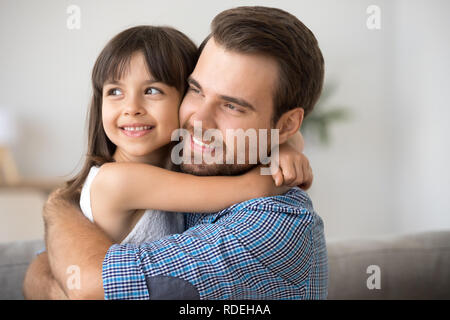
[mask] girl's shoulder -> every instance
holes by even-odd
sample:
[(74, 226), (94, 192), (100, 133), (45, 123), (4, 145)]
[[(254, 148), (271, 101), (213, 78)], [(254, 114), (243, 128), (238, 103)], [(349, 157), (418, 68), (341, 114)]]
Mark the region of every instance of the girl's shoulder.
[(83, 185), (83, 188), (88, 187), (92, 184), (92, 182), (97, 175), (100, 170), (101, 166), (92, 166), (87, 176)]
[(93, 216), (91, 206), (90, 196), (91, 186), (93, 181), (98, 173), (100, 169), (100, 166), (92, 166), (86, 178), (81, 190), (80, 199), (80, 207), (83, 213), (87, 218), (93, 222)]

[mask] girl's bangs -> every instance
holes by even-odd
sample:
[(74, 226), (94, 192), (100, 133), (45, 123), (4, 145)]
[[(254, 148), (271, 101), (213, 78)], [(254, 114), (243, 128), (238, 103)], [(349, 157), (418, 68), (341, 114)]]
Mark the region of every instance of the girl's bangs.
[(128, 71), (132, 54), (133, 52), (112, 52), (107, 58), (100, 62), (101, 66), (94, 72), (93, 77), (94, 87), (98, 92), (102, 92), (104, 83), (108, 81), (118, 81), (124, 77)]

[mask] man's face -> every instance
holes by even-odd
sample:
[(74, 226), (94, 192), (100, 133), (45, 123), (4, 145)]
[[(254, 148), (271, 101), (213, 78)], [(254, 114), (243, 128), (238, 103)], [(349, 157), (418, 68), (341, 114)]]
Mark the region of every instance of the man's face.
[[(275, 60), (261, 55), (245, 54), (229, 51), (217, 43), (211, 38), (206, 45), (188, 82), (189, 88), (180, 107), (180, 123), (182, 128), (187, 129), (192, 135), (194, 130), (194, 121), (201, 121), (202, 130), (217, 129), (222, 133), (224, 158), (228, 155), (231, 144), (227, 144), (226, 129), (256, 129), (257, 134), (262, 129), (272, 129), (273, 98), (278, 75), (278, 68)], [(208, 164), (204, 162), (200, 164), (182, 164), (181, 168), (184, 172), (199, 175), (235, 175), (243, 172), (255, 165), (249, 163), (249, 144), (247, 139), (244, 150), (237, 150), (237, 143), (234, 143), (234, 164)], [(211, 152), (204, 144), (208, 144), (212, 141), (200, 141), (192, 139), (185, 142), (191, 145), (191, 157), (194, 158), (194, 153)], [(246, 155), (244, 164), (237, 164), (237, 155), (243, 151)], [(267, 142), (270, 148), (270, 141)]]

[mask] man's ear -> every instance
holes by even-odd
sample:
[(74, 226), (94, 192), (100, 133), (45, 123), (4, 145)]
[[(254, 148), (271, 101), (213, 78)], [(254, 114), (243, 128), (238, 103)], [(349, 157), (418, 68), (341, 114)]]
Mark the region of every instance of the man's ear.
[(283, 144), (293, 135), (299, 130), (304, 118), (304, 109), (299, 107), (287, 112), (283, 114), (277, 122), (275, 128), (279, 129), (279, 144)]

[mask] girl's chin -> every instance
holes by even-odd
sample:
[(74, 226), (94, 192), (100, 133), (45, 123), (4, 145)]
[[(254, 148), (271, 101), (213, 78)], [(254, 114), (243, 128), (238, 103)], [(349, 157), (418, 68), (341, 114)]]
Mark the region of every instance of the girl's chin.
[(139, 149), (121, 148), (117, 149), (114, 155), (115, 161), (120, 162), (126, 162), (147, 163), (160, 162), (161, 159), (165, 159), (169, 154), (169, 149), (161, 148), (164, 146), (156, 146), (152, 147), (148, 147), (144, 149)]

